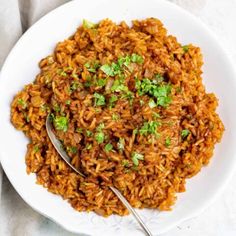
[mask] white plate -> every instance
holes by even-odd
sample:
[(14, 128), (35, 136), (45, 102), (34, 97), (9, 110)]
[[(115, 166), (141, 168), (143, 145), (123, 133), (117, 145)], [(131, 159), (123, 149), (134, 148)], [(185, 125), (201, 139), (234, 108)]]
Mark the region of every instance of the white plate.
[(218, 111), (226, 128), (222, 142), (217, 145), (214, 156), (208, 167), (202, 169), (201, 173), (187, 182), (187, 192), (178, 195), (178, 200), (172, 212), (159, 212), (155, 210), (143, 210), (139, 211), (152, 232), (156, 234), (163, 232), (184, 220), (197, 215), (212, 202), (216, 195), (220, 193), (231, 175), (236, 164), (236, 151), (234, 145), (236, 138), (236, 121), (235, 117), (236, 111), (235, 96), (236, 90), (235, 73), (231, 64), (225, 53), (207, 28), (193, 16), (176, 6), (164, 1), (154, 0), (118, 0), (114, 1), (106, 0), (82, 0), (68, 3), (51, 12), (40, 20), (23, 35), (9, 55), (3, 67), (0, 82), (0, 153), (2, 166), (11, 182), (19, 194), (32, 208), (66, 228), (67, 230), (88, 235), (143, 235), (138, 226), (131, 216), (124, 217), (114, 216), (104, 218), (92, 213), (80, 213), (76, 211), (65, 201), (59, 196), (51, 194), (41, 186), (35, 184), (35, 174), (27, 175), (24, 159), (27, 141), (22, 132), (16, 131), (10, 123), (10, 103), (13, 97), (24, 85), (33, 81), (35, 76), (39, 71), (37, 64), (39, 60), (52, 52), (56, 43), (70, 36), (81, 23), (82, 19), (86, 19), (96, 22), (104, 18), (109, 18), (118, 22), (122, 20), (140, 19), (153, 16), (160, 19), (171, 34), (175, 35), (181, 43), (186, 44), (191, 42), (201, 47), (204, 57), (204, 82), (208, 91), (216, 93), (220, 103)]

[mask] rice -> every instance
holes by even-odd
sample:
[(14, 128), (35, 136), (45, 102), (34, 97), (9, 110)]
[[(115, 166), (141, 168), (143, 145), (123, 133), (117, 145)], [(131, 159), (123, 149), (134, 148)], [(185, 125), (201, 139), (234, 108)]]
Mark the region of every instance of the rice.
[[(120, 190), (132, 206), (139, 208), (152, 208), (162, 210), (170, 210), (176, 200), (176, 192), (185, 192), (185, 180), (197, 174), (204, 165), (208, 164), (213, 154), (215, 144), (220, 141), (224, 130), (224, 126), (216, 112), (218, 101), (214, 94), (206, 92), (202, 83), (201, 68), (203, 62), (200, 48), (192, 45), (180, 45), (174, 36), (168, 35), (166, 30), (158, 19), (151, 18), (143, 20), (135, 20), (130, 28), (124, 21), (118, 24), (106, 19), (95, 25), (86, 20), (69, 39), (58, 43), (53, 53), (40, 61), (39, 65), (41, 70), (33, 83), (28, 85), (14, 97), (11, 106), (11, 121), (17, 129), (23, 131), (29, 139), (25, 160), (27, 173), (36, 173), (37, 183), (42, 185), (51, 192), (63, 196), (77, 211), (93, 211), (102, 216), (108, 216), (112, 214), (125, 215), (129, 212), (108, 187), (113, 186)], [(81, 177), (65, 164), (50, 142), (45, 129), (45, 121), (48, 114), (51, 116), (57, 137), (61, 140), (74, 166), (82, 171), (87, 177)]]

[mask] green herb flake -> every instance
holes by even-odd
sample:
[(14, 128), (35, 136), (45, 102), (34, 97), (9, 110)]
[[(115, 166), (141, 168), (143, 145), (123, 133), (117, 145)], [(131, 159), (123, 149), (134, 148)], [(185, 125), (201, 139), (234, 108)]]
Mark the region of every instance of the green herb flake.
[(181, 131), (181, 136), (183, 139), (187, 137), (190, 133), (191, 132), (187, 129), (185, 129)]
[(143, 106), (144, 104), (144, 102), (141, 98), (140, 100), (140, 105)]
[(99, 144), (103, 143), (105, 139), (105, 136), (103, 132), (100, 132), (96, 134), (95, 137), (95, 138), (98, 143)]
[(34, 146), (33, 150), (35, 154), (36, 153), (39, 151), (39, 146)]
[(74, 81), (71, 83), (70, 89), (72, 92), (78, 89), (79, 85), (79, 83)]
[(100, 106), (105, 105), (106, 101), (105, 103), (105, 97), (104, 96), (100, 94), (95, 92), (94, 95), (95, 101), (94, 105), (96, 106)]
[(108, 64), (104, 64), (104, 65), (100, 67), (100, 71), (101, 69), (106, 75), (110, 76), (114, 76), (115, 75), (114, 72), (113, 68), (109, 65)]
[(69, 147), (69, 152), (73, 153), (73, 154), (77, 153), (77, 148), (72, 146), (73, 147)]
[(117, 114), (113, 113), (112, 116), (112, 120), (116, 121), (120, 119), (120, 118), (119, 114)]
[(60, 130), (64, 132), (66, 132), (68, 129), (68, 121), (67, 117), (66, 117), (60, 116), (62, 117), (55, 117), (54, 120), (53, 119), (55, 129)]
[(88, 130), (86, 130), (86, 135), (87, 137), (91, 137), (93, 133), (92, 131)]
[(136, 129), (138, 128), (134, 129), (132, 133), (135, 135), (138, 134), (138, 129)]
[(117, 144), (118, 149), (120, 150), (124, 150), (125, 143), (125, 139), (123, 138), (119, 138), (119, 142)]
[(164, 84), (159, 85), (156, 80), (150, 80), (146, 78), (141, 81), (140, 80), (136, 80), (135, 86), (137, 90), (139, 95), (141, 96), (145, 94), (147, 94), (156, 98), (157, 100), (157, 105), (159, 105), (165, 107), (171, 103), (170, 93), (171, 91), (171, 85), (167, 84), (166, 85)]
[(91, 144), (86, 144), (86, 147), (84, 147), (88, 150), (90, 150), (92, 148), (92, 144), (90, 143)]
[(57, 104), (56, 103), (53, 107), (53, 108), (56, 112), (60, 112), (61, 110), (60, 106)]
[(21, 98), (19, 99), (17, 100), (19, 101), (17, 101), (20, 106), (24, 109), (27, 107), (27, 103)]
[(85, 19), (83, 21), (83, 27), (89, 29), (91, 29), (96, 28), (96, 24), (93, 23)]
[(159, 119), (161, 117), (160, 114), (159, 114), (155, 112), (153, 112), (152, 116), (154, 117), (152, 118)]
[(182, 45), (182, 48), (185, 54), (186, 53), (189, 51), (189, 46), (188, 45), (184, 45), (183, 47)]
[(97, 84), (99, 87), (102, 87), (106, 85), (107, 80), (105, 79), (98, 79)]
[(66, 100), (65, 103), (66, 105), (70, 105), (71, 104), (71, 100)]
[(148, 104), (150, 108), (153, 108), (157, 106), (157, 105), (153, 99), (150, 99)]
[(134, 165), (137, 166), (139, 165), (139, 160), (144, 160), (144, 155), (140, 154), (141, 153), (134, 152), (133, 154), (132, 152), (132, 157), (131, 158), (133, 162)]
[(77, 133), (83, 133), (83, 128), (81, 128), (77, 127), (76, 130)]
[(112, 95), (109, 100), (109, 106), (111, 109), (114, 105), (114, 104), (118, 99), (119, 98), (115, 95)]
[(78, 79), (78, 75), (74, 73), (72, 73), (71, 76), (73, 78)]
[(106, 152), (108, 152), (112, 150), (113, 149), (113, 145), (109, 143), (107, 144), (106, 144), (104, 149), (105, 149)]
[(67, 77), (67, 73), (62, 69), (58, 69), (57, 72), (58, 75), (65, 77)]
[(142, 64), (144, 61), (144, 59), (142, 58), (143, 57), (137, 54), (133, 53), (131, 56), (131, 61), (134, 63)]
[(96, 129), (96, 130), (100, 132), (101, 131), (103, 130), (105, 126), (104, 123), (100, 123)]
[(170, 137), (167, 137), (165, 141), (165, 146), (168, 147), (171, 145), (171, 141)]
[(87, 62), (83, 65), (87, 68), (90, 68), (90, 64), (91, 63)]
[(127, 168), (128, 166), (129, 168), (129, 161), (127, 160), (122, 160), (121, 165)]
[(139, 132), (141, 135), (145, 135), (145, 136), (149, 134), (157, 134), (157, 128), (160, 126), (160, 122), (155, 121), (152, 121), (148, 122), (144, 122), (143, 126), (140, 128)]

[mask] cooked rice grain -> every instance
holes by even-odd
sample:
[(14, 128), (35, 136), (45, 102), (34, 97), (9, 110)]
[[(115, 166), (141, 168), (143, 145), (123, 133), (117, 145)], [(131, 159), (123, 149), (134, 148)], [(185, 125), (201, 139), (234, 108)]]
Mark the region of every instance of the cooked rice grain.
[[(98, 214), (105, 216), (113, 214), (125, 215), (129, 212), (107, 186), (112, 185), (119, 189), (132, 206), (139, 208), (157, 208), (161, 210), (170, 210), (176, 199), (176, 193), (185, 191), (185, 180), (197, 174), (209, 161), (213, 154), (214, 145), (221, 140), (224, 127), (216, 112), (218, 101), (214, 94), (205, 92), (201, 76), (202, 72), (201, 67), (203, 63), (200, 48), (192, 45), (182, 46), (174, 36), (167, 35), (167, 31), (159, 20), (152, 18), (140, 21), (135, 20), (130, 28), (124, 21), (118, 25), (108, 20), (103, 20), (97, 25), (91, 28), (80, 26), (72, 37), (62, 42), (58, 43), (53, 54), (41, 60), (39, 64), (41, 71), (37, 76), (34, 83), (28, 85), (16, 95), (11, 105), (11, 121), (16, 128), (23, 131), (30, 141), (27, 147), (26, 161), (27, 173), (35, 173), (37, 177), (37, 183), (42, 185), (51, 192), (60, 195), (69, 202), (77, 211), (94, 211)], [(49, 113), (53, 113), (55, 117), (65, 117), (64, 122), (69, 121), (67, 130), (55, 130), (56, 134), (63, 144), (71, 158), (72, 165), (80, 169), (89, 177), (84, 178), (75, 173), (71, 168), (67, 166), (52, 146), (46, 132), (45, 125), (46, 118)], [(137, 91), (135, 81), (147, 78), (151, 81), (158, 75), (165, 80), (160, 84), (171, 85), (170, 97), (172, 101), (166, 106), (149, 106), (150, 94), (140, 95)], [(121, 96), (120, 92), (111, 92), (110, 89), (119, 75), (113, 76), (108, 76), (93, 63), (100, 65), (116, 63), (118, 59), (132, 54), (141, 56), (144, 62), (130, 64), (122, 69), (124, 76), (124, 83), (128, 88), (130, 92)], [(146, 122), (154, 122), (149, 124), (159, 124), (154, 130), (155, 135), (150, 133), (141, 135), (140, 131)], [(94, 105), (94, 93), (102, 94), (105, 98), (105, 105)], [(113, 93), (119, 97), (110, 108), (108, 102)], [(99, 144), (95, 136), (101, 131), (104, 136), (104, 141)], [(104, 86), (97, 86), (98, 79), (106, 80)], [(106, 144), (111, 144), (113, 150), (106, 151)], [(103, 125), (99, 132), (98, 128), (102, 123)]]

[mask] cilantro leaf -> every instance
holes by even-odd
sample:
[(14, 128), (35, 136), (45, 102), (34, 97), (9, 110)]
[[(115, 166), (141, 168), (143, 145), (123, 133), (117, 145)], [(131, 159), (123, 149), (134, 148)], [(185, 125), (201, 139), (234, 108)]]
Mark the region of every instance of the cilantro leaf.
[(91, 29), (96, 27), (96, 24), (93, 23), (89, 21), (84, 19), (83, 22), (83, 27), (86, 28)]
[(141, 56), (137, 54), (133, 53), (131, 56), (131, 61), (134, 63), (142, 64), (144, 61), (142, 57), (143, 56)]
[(190, 133), (191, 132), (187, 129), (185, 129), (181, 131), (181, 134), (182, 138), (186, 138)]
[(94, 94), (95, 102), (95, 106), (100, 106), (105, 105), (106, 101), (105, 103), (105, 97), (104, 96), (100, 94), (95, 92)]
[(167, 137), (165, 141), (165, 146), (168, 147), (170, 146), (171, 142), (171, 141), (170, 137)]
[(124, 138), (119, 138), (119, 142), (117, 144), (118, 149), (120, 150), (124, 150), (125, 141)]
[(60, 130), (64, 132), (66, 132), (68, 129), (68, 121), (67, 117), (60, 116), (62, 117), (55, 117), (53, 121), (55, 129)]
[(188, 45), (184, 45), (183, 47), (182, 45), (182, 48), (185, 54), (186, 53), (187, 53), (189, 49), (189, 46)]
[(21, 98), (19, 99), (17, 100), (19, 101), (17, 101), (19, 105), (21, 105), (24, 110), (27, 106), (27, 103)]
[(107, 144), (106, 144), (104, 149), (105, 149), (106, 152), (108, 152), (112, 150), (113, 149), (113, 145), (109, 143)]
[(157, 134), (157, 129), (160, 125), (160, 123), (156, 121), (152, 121), (148, 122), (144, 122), (143, 126), (140, 128), (139, 132), (141, 135), (145, 135), (145, 136), (149, 134)]
[(133, 154), (132, 152), (132, 157), (131, 158), (133, 162), (134, 165), (137, 166), (139, 165), (139, 160), (144, 160), (144, 155), (140, 154), (141, 153), (134, 152)]
[(96, 134), (95, 137), (95, 138), (98, 143), (99, 144), (103, 143), (105, 139), (105, 136), (103, 132), (100, 132)]

